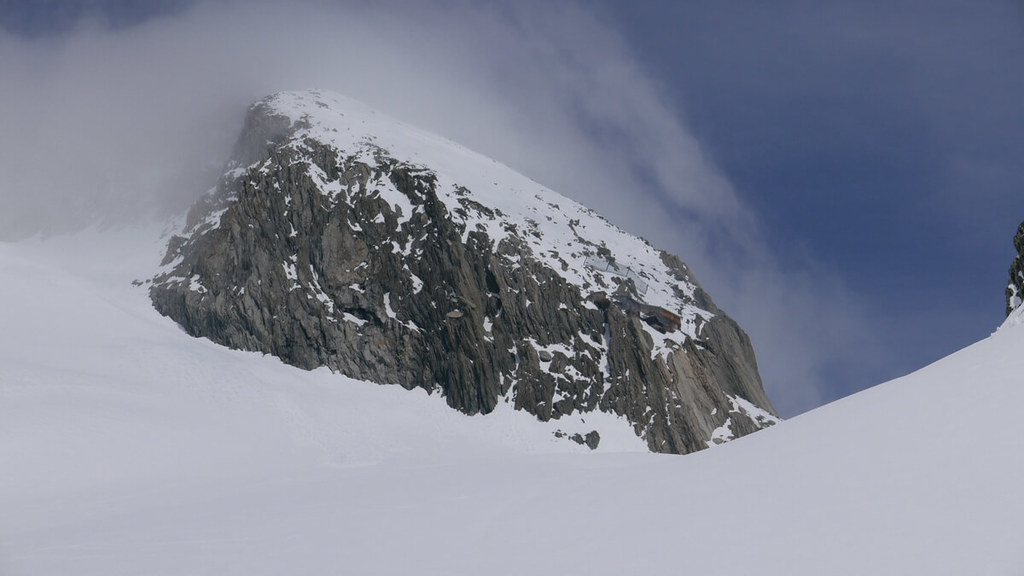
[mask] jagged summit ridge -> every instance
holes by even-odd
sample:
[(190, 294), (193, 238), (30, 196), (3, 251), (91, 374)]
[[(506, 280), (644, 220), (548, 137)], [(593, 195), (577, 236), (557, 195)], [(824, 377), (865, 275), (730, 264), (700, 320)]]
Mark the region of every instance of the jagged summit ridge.
[[(689, 452), (775, 422), (774, 411), (763, 391), (748, 337), (712, 303), (682, 261), (615, 227), (586, 208), (493, 161), (449, 141), (396, 122), (354, 101), (327, 92), (284, 92), (266, 98), (251, 108), (231, 164), (218, 186), (191, 211), (183, 235), (172, 240), (163, 269), (150, 291), (155, 306), (191, 332), (233, 347), (268, 352), (300, 367), (326, 366), (357, 378), (441, 391), (450, 405), (467, 413), (486, 413), (505, 401), (546, 421), (598, 410), (623, 416), (653, 451)], [(596, 435), (565, 434), (595, 445)]]
[[(371, 165), (382, 156), (397, 158), (411, 167), (430, 171), (437, 177), (439, 197), (448, 206), (452, 218), (461, 224), (463, 244), (471, 231), (484, 231), (495, 245), (514, 234), (532, 248), (532, 256), (577, 286), (605, 286), (628, 274), (641, 277), (649, 285), (644, 297), (649, 304), (682, 310), (684, 333), (695, 338), (697, 326), (714, 315), (709, 310), (693, 305), (698, 286), (684, 265), (671, 268), (663, 262), (663, 254), (641, 238), (626, 233), (586, 207), (544, 187), (497, 162), (443, 138), (395, 121), (352, 99), (328, 92), (279, 92), (256, 105), (261, 114), (289, 119), (294, 130), (291, 140), (323, 143), (337, 150), (356, 151), (350, 158)], [(383, 181), (380, 196), (398, 212), (397, 227), (403, 227), (417, 210), (406, 196)], [(598, 270), (599, 266), (587, 265), (588, 256), (612, 255), (624, 273), (609, 275)], [(334, 203), (339, 190), (338, 181), (326, 182), (321, 171), (312, 175), (320, 181), (323, 193)]]

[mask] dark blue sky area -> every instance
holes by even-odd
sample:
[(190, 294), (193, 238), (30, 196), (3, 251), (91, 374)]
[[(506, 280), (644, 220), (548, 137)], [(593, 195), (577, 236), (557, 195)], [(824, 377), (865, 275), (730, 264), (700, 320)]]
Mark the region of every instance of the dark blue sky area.
[[(938, 2), (768, 2), (721, 0), (714, 2), (659, 2), (609, 6), (635, 49), (661, 80), (703, 145), (761, 219), (773, 249), (786, 265), (798, 268), (807, 257), (839, 271), (851, 290), (869, 303), (886, 347), (900, 352), (875, 370), (878, 381), (911, 371), (990, 334), (1003, 317), (1003, 296), (1012, 249), (1010, 240), (1024, 212), (1024, 3), (1008, 1)], [(854, 367), (835, 367), (835, 395), (859, 389), (867, 376)]]
[(83, 18), (97, 19), (106, 25), (117, 27), (125, 27), (143, 22), (157, 15), (175, 12), (194, 4), (194, 0), (0, 0), (0, 26), (23, 35), (34, 36), (42, 36), (65, 32), (81, 22)]

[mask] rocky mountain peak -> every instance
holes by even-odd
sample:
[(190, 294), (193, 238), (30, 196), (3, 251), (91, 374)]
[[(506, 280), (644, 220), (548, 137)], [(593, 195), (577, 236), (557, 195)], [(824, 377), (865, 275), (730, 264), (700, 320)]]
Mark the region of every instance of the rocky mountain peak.
[(352, 377), (441, 393), (451, 407), (469, 414), (488, 413), (504, 403), (542, 419), (566, 423), (554, 436), (598, 448), (601, 431), (587, 427), (586, 415), (596, 411), (616, 414), (655, 451), (686, 453), (771, 425), (778, 420), (760, 382), (753, 350), (745, 333), (717, 307), (680, 260), (619, 229), (586, 208), (501, 165), (449, 141), (391, 120), (360, 104), (331, 92), (280, 92), (251, 107), (231, 163), (215, 189), (192, 208), (182, 235), (172, 238), (162, 270), (149, 291), (155, 307), (192, 333), (231, 347), (268, 353), (301, 368), (327, 367)]

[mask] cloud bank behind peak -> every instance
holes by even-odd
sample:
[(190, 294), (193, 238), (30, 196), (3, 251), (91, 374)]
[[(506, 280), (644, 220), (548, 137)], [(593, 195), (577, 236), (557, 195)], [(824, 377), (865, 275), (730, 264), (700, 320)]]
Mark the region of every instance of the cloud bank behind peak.
[[(182, 211), (208, 189), (226, 159), (248, 104), (279, 90), (322, 88), (342, 93), (492, 157), (589, 206), (626, 229), (686, 259), (717, 300), (751, 332), (769, 393), (783, 414), (792, 414), (821, 403), (823, 369), (871, 355), (864, 310), (835, 273), (811, 263), (807, 270), (785, 272), (765, 246), (757, 219), (690, 133), (680, 110), (667, 102), (663, 87), (637, 60), (617, 30), (599, 14), (573, 3), (526, 2), (504, 7), (470, 2), (354, 2), (342, 3), (300, 3), (283, 7), (268, 3), (200, 2), (123, 27), (83, 20), (66, 33), (31, 38), (0, 31), (0, 77), (19, 80), (0, 83), (5, 138), (0, 143), (0, 239), (12, 239), (43, 231), (62, 231), (99, 221), (116, 222)], [(836, 329), (820, 331), (823, 321)]]

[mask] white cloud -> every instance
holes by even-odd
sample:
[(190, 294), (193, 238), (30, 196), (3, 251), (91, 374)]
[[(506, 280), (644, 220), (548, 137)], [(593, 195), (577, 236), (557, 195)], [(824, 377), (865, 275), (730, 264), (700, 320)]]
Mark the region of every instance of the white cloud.
[(536, 2), (498, 9), (467, 2), (308, 4), (283, 6), (206, 2), (183, 13), (117, 31), (91, 25), (55, 39), (28, 40), (0, 34), (0, 107), (4, 112), (4, 136), (0, 148), (0, 237), (14, 237), (46, 226), (60, 228), (99, 214), (114, 219), (129, 217), (154, 204), (181, 209), (205, 190), (204, 184), (225, 159), (247, 103), (279, 89), (325, 88), (339, 91), (483, 152), (578, 200), (689, 262), (716, 300), (752, 334), (769, 392), (787, 414), (819, 403), (823, 366), (856, 352), (865, 331), (858, 305), (833, 274), (818, 279), (781, 271), (764, 249), (756, 218), (740, 201), (727, 180), (707, 159), (656, 81), (647, 75), (613, 27), (576, 4)]

